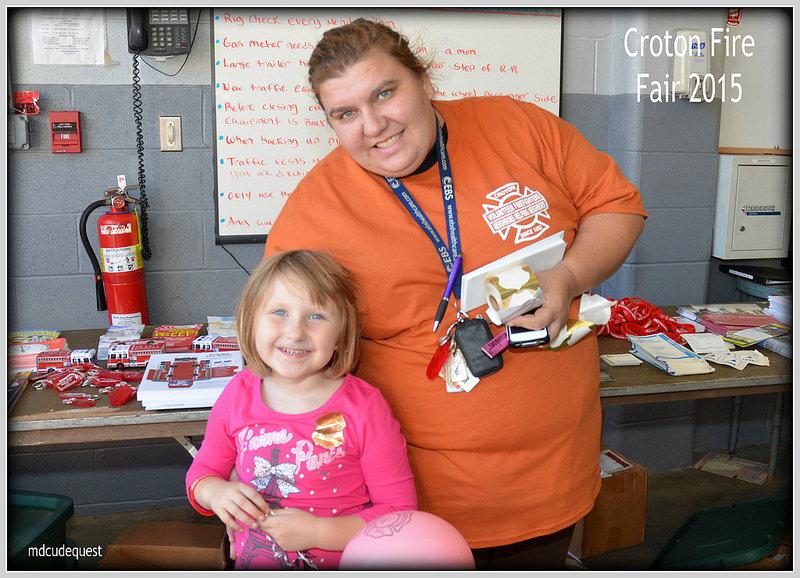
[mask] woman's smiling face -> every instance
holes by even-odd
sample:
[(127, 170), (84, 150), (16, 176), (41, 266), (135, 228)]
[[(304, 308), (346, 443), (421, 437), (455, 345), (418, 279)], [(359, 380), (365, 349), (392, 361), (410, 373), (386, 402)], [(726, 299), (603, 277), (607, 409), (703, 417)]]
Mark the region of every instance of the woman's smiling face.
[(390, 55), (376, 49), (363, 59), (352, 65), (340, 76), (328, 79), (320, 84), (319, 97), (328, 119), (342, 146), (361, 167), (378, 175), (392, 177), (403, 177), (415, 171), (427, 156), (435, 140), (435, 115), (431, 100), (434, 90), (427, 74), (419, 77)]

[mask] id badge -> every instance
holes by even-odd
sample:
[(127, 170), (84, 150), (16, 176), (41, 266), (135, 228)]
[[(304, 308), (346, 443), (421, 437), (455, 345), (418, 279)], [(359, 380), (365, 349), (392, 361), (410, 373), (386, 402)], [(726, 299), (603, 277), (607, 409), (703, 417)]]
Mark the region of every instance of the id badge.
[(479, 316), (472, 319), (468, 319), (458, 324), (455, 329), (455, 341), (462, 354), (470, 373), (475, 377), (482, 378), (495, 372), (503, 367), (502, 355), (491, 358), (481, 348), (493, 337), (487, 321)]

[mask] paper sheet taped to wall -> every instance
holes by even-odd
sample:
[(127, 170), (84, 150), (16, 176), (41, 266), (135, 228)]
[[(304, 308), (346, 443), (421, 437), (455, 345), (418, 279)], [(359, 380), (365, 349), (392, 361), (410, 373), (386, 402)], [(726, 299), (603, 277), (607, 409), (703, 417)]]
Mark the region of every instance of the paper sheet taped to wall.
[(30, 11), (33, 64), (44, 65), (105, 65), (106, 33), (104, 11), (100, 8), (82, 10), (70, 9), (36, 9)]

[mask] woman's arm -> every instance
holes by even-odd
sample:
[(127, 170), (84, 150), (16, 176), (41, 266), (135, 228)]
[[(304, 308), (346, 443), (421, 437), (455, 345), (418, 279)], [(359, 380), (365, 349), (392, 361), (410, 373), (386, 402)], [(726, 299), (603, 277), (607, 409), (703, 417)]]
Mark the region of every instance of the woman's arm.
[(353, 515), (338, 517), (319, 517), (306, 511), (294, 508), (274, 509), (260, 525), (261, 529), (268, 533), (278, 544), (282, 549), (295, 551), (311, 548), (319, 548), (342, 551), (349, 541), (366, 523), (359, 515)]
[(600, 213), (586, 218), (579, 226), (574, 240), (562, 261), (554, 269), (538, 272), (537, 276), (544, 295), (544, 304), (534, 312), (510, 320), (508, 324), (534, 329), (547, 328), (551, 338), (556, 337), (567, 320), (571, 302), (573, 298), (596, 286), (609, 277), (620, 267), (630, 252), (644, 227), (644, 219), (641, 215), (621, 213)]

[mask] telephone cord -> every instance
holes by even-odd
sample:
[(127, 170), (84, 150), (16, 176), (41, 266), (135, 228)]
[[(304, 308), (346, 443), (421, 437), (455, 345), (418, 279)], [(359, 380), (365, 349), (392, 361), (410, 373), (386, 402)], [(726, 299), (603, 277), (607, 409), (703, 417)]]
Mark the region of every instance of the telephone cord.
[(140, 210), (142, 245), (142, 256), (144, 260), (149, 260), (152, 255), (149, 244), (148, 223), (147, 209), (149, 205), (146, 193), (146, 184), (144, 160), (144, 146), (142, 124), (143, 115), (142, 112), (142, 96), (140, 83), (138, 58), (140, 53), (134, 53), (132, 61), (133, 73), (133, 107), (136, 130), (136, 146), (138, 162), (138, 179), (140, 194)]

